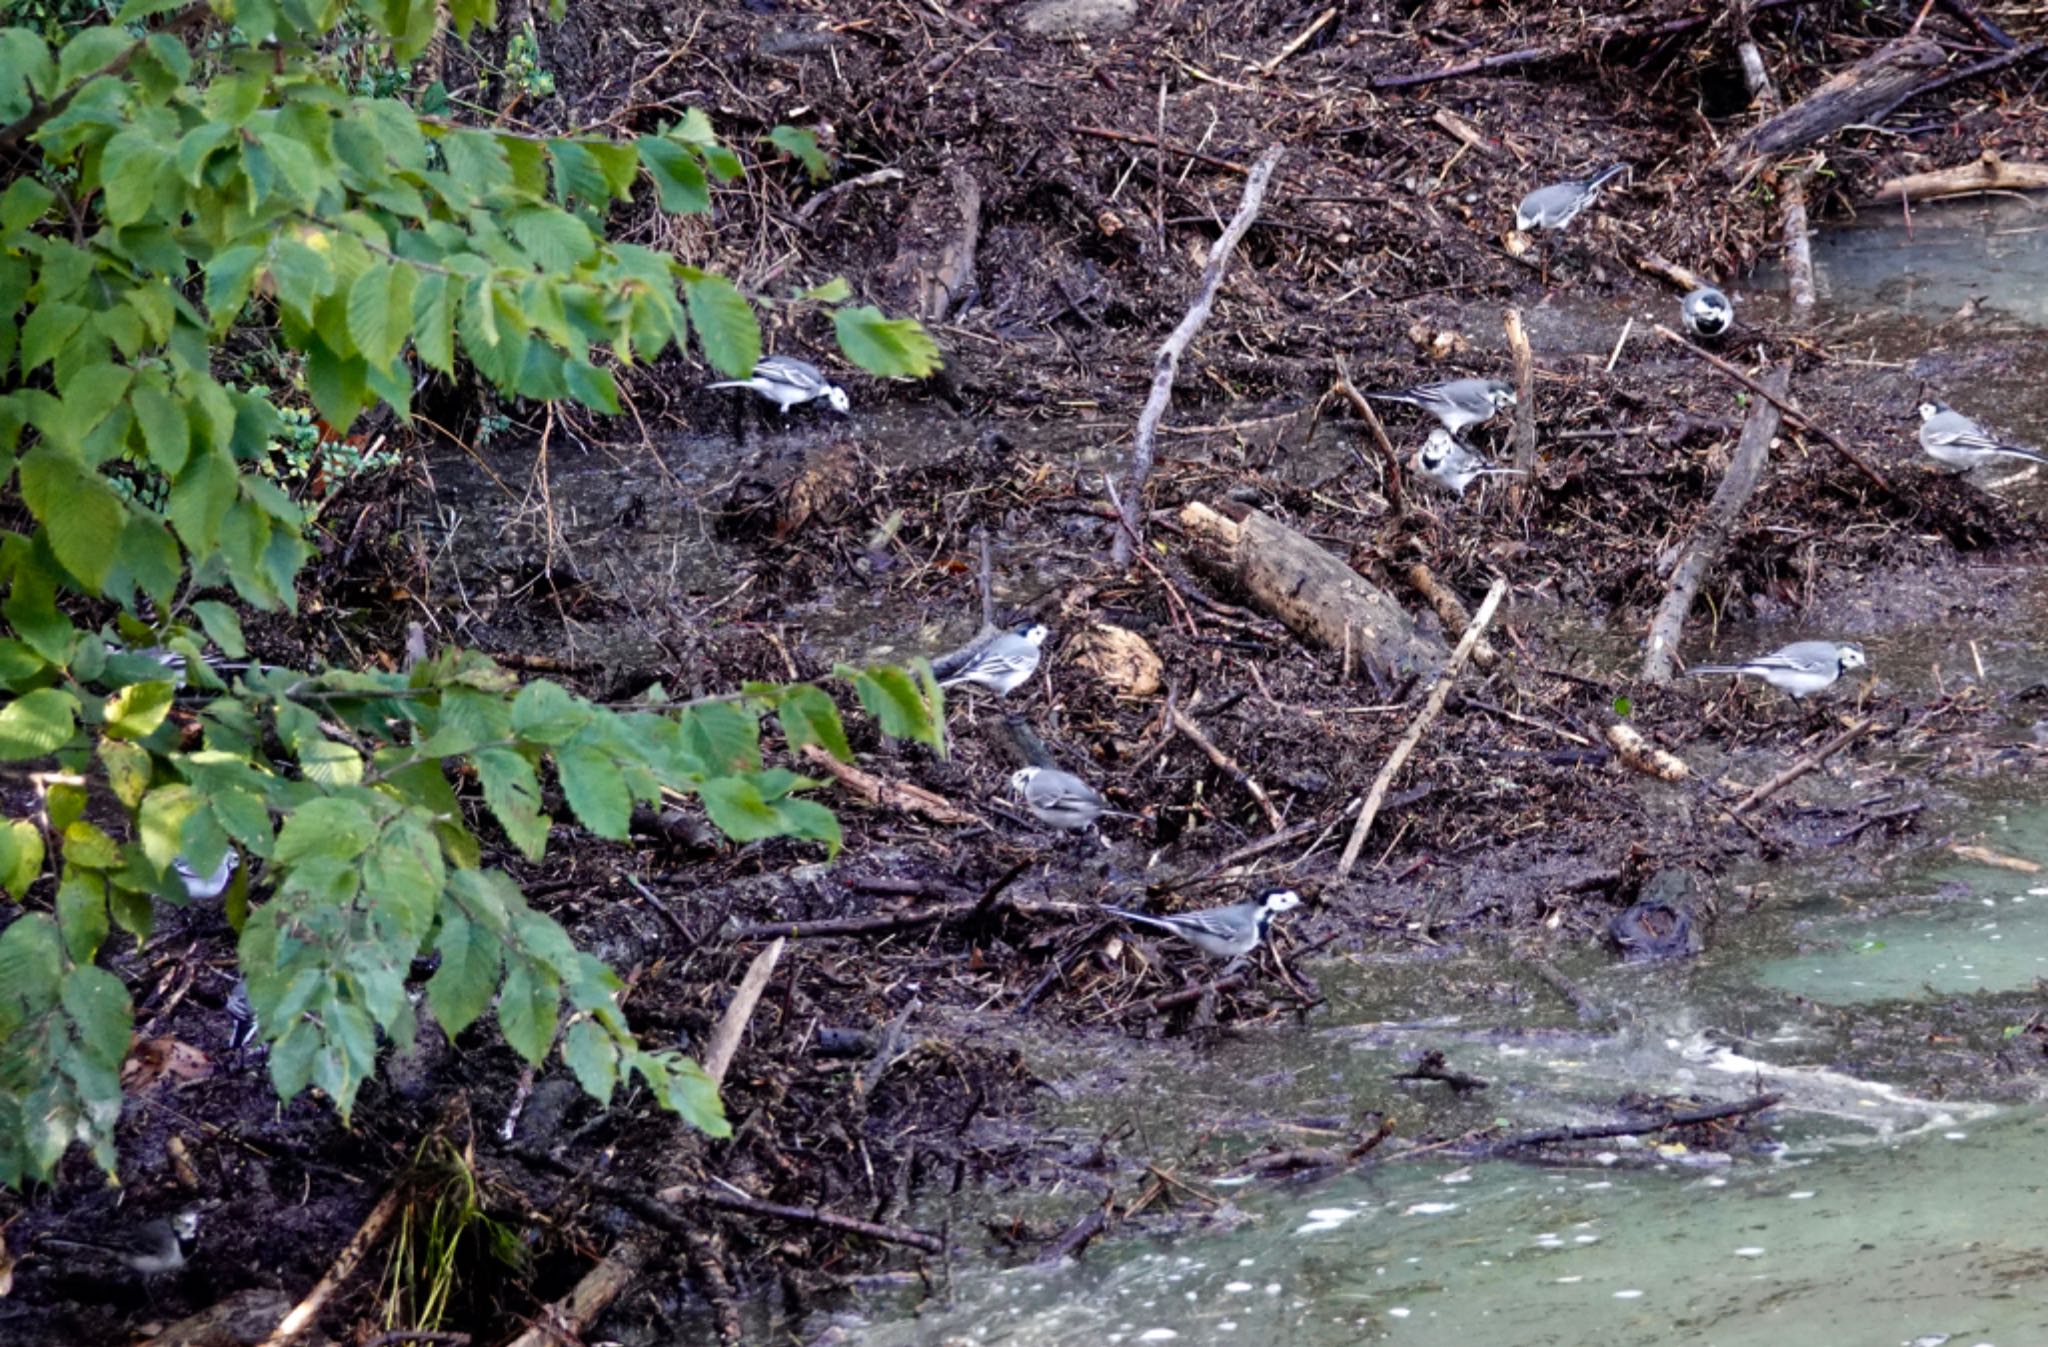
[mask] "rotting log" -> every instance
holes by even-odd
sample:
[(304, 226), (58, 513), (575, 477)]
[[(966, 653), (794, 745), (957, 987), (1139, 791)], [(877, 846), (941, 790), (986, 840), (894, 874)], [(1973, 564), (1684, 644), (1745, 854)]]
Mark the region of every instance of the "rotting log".
[[(1642, 673), (1643, 681), (1661, 685), (1671, 681), (1679, 636), (1705, 574), (1719, 562), (1762, 475), (1782, 418), (1776, 401), (1767, 396), (1754, 402), (1736, 451), (1682, 559), (1673, 569), (1671, 582), (1650, 630)], [(1790, 366), (1781, 366), (1764, 376), (1762, 387), (1782, 400), (1789, 390)]]
[(1938, 79), (1945, 58), (1939, 44), (1922, 38), (1901, 38), (1830, 78), (1807, 96), (1773, 116), (1723, 150), (1716, 163), (1730, 177), (1738, 176), (1752, 160), (1788, 152), (1814, 143), (1847, 126), (1880, 115)]
[(2004, 161), (1995, 151), (1987, 150), (1980, 158), (1968, 164), (1935, 171), (1901, 176), (1886, 181), (1867, 199), (1867, 203), (1882, 204), (1901, 201), (1912, 202), (1996, 191), (2028, 191), (2048, 189), (2048, 164)]
[(1606, 735), (1619, 760), (1631, 769), (1670, 783), (1682, 782), (1691, 776), (1690, 768), (1682, 759), (1652, 743), (1630, 725), (1616, 721), (1608, 727)]
[(879, 275), (883, 293), (927, 323), (944, 322), (973, 284), (981, 223), (983, 193), (973, 175), (963, 165), (949, 166), (942, 183), (933, 183), (912, 202), (907, 221), (899, 233), (899, 251)]
[(1316, 543), (1255, 509), (1238, 523), (1199, 502), (1191, 502), (1179, 512), (1182, 528), (1224, 554), (1226, 567), (1257, 604), (1297, 634), (1333, 650), (1348, 651), (1350, 658), (1390, 683), (1436, 670), (1449, 654), (1443, 644), (1419, 631), (1411, 617), (1394, 599)]

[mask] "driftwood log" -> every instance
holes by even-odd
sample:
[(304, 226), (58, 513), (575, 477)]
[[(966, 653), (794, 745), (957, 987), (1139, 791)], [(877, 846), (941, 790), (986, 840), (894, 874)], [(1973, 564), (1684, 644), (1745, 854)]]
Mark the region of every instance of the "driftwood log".
[(1893, 178), (1880, 185), (1868, 200), (1875, 203), (1913, 202), (1994, 191), (2023, 191), (2048, 189), (2048, 164), (2004, 161), (1995, 151), (1986, 151), (1979, 159), (1970, 163), (1945, 169)]
[(1945, 58), (1939, 44), (1920, 38), (1902, 38), (1834, 76), (1806, 96), (1728, 146), (1719, 157), (1718, 166), (1730, 176), (1738, 176), (1755, 159), (1781, 154), (1816, 142), (1849, 125), (1880, 115), (1938, 78)]
[(1406, 611), (1390, 596), (1313, 541), (1255, 510), (1239, 523), (1196, 501), (1183, 507), (1178, 518), (1184, 529), (1222, 554), (1225, 567), (1259, 606), (1301, 636), (1329, 648), (1347, 652), (1349, 663), (1390, 684), (1437, 670), (1449, 654), (1442, 643), (1419, 632)]
[[(1705, 514), (1673, 571), (1669, 587), (1650, 630), (1642, 677), (1652, 685), (1670, 682), (1678, 640), (1699, 587), (1707, 572), (1720, 561), (1766, 466), (1770, 446), (1779, 429), (1781, 417), (1777, 403), (1768, 397), (1755, 401), (1734, 456)], [(1780, 399), (1787, 396), (1790, 368), (1782, 365), (1762, 379), (1763, 388)]]

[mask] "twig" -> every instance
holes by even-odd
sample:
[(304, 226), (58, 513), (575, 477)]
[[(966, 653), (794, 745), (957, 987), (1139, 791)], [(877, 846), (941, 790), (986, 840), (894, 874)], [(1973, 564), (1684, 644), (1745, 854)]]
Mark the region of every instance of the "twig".
[(1179, 732), (1207, 756), (1213, 764), (1246, 789), (1258, 803), (1275, 833), (1283, 831), (1284, 825), (1281, 815), (1261, 785), (1224, 752), (1179, 708), (1175, 706), (1169, 713), (1171, 723)]
[(811, 217), (828, 202), (842, 195), (857, 189), (886, 182), (902, 180), (905, 176), (902, 170), (895, 168), (883, 168), (832, 185), (806, 200), (796, 211), (795, 218), (800, 223), (807, 223)]
[(1807, 186), (1820, 161), (1816, 160), (1788, 175), (1783, 187), (1782, 225), (1789, 297), (1795, 310), (1810, 311), (1818, 301), (1808, 217)]
[(1141, 1014), (1153, 1015), (1197, 1001), (1207, 994), (1239, 990), (1251, 984), (1252, 978), (1250, 972), (1238, 972), (1213, 981), (1161, 994), (1147, 1000), (1134, 1002), (1125, 1007), (1123, 1012), (1127, 1017)]
[(1674, 1113), (1663, 1118), (1638, 1122), (1553, 1128), (1519, 1134), (1499, 1141), (1485, 1148), (1485, 1153), (1494, 1154), (1563, 1141), (1593, 1140), (1624, 1136), (1646, 1135), (1667, 1130), (1673, 1127), (1694, 1125), (1753, 1114), (1775, 1106), (1782, 1097), (1778, 1095), (1762, 1095), (1734, 1103), (1710, 1106)]
[(1163, 144), (1160, 138), (1103, 127), (1079, 124), (1073, 128), (1075, 133), (1157, 149), (1244, 176), (1253, 171), (1238, 163), (1183, 147)]
[(756, 954), (708, 1040), (699, 1064), (714, 1085), (722, 1083), (758, 1001), (785, 947), (785, 939), (777, 938)]
[(1530, 958), (1523, 961), (1527, 967), (1571, 1005), (1581, 1021), (1590, 1023), (1606, 1018), (1606, 1013), (1588, 997), (1578, 984), (1564, 974), (1548, 960), (1540, 958)]
[(1411, 755), (1428, 727), (1440, 713), (1452, 686), (1493, 617), (1509, 586), (1505, 577), (1496, 579), (1430, 692), (1429, 697), (1375, 779), (1339, 863), (1337, 873), (1340, 880), (1349, 876), (1395, 775)]
[(1439, 69), (1402, 75), (1384, 76), (1370, 81), (1368, 87), (1376, 90), (1414, 87), (1457, 78), (1471, 74), (1517, 68), (1561, 58), (1570, 53), (1558, 49), (1546, 48), (1526, 48), (1482, 58)]
[[(1418, 562), (1410, 567), (1407, 576), (1411, 584), (1433, 608), (1446, 629), (1464, 630), (1471, 622), (1471, 614), (1457, 594), (1438, 580), (1426, 564)], [(1475, 644), (1471, 661), (1482, 670), (1492, 669), (1499, 656), (1489, 641), (1483, 637)]]
[(1107, 1203), (1095, 1207), (1071, 1226), (1039, 1255), (1035, 1262), (1042, 1264), (1056, 1263), (1078, 1255), (1088, 1243), (1104, 1231), (1108, 1223)]
[(980, 817), (921, 787), (884, 778), (839, 761), (816, 744), (805, 746), (801, 755), (806, 763), (825, 772), (868, 804), (883, 805), (923, 815), (936, 823), (988, 827)]
[(1258, 68), (1262, 76), (1271, 77), (1280, 65), (1293, 55), (1334, 19), (1338, 12), (1338, 7), (1332, 6), (1326, 9), (1272, 58)]
[(1660, 336), (1682, 347), (1758, 395), (1771, 401), (1795, 427), (1815, 434), (1846, 459), (1874, 484), (1888, 493), (1895, 493), (1890, 483), (1878, 470), (1826, 428), (1812, 421), (1784, 398), (1767, 390), (1755, 380), (1724, 360), (1700, 348), (1660, 323), (1655, 329)]
[(1866, 718), (1838, 734), (1817, 749), (1756, 788), (1731, 810), (1734, 815), (1747, 813), (1795, 781), (1816, 770), (1833, 754), (1874, 728), (1877, 722), (1874, 718)]
[(1520, 471), (1503, 498), (1507, 510), (1519, 510), (1529, 490), (1536, 454), (1536, 411), (1534, 403), (1534, 375), (1533, 354), (1519, 309), (1510, 307), (1505, 317), (1504, 327), (1513, 362), (1517, 402), (1514, 410), (1512, 439), (1514, 450), (1511, 466)]
[(1180, 359), (1208, 319), (1230, 257), (1259, 212), (1271, 177), (1285, 151), (1284, 145), (1269, 146), (1249, 173), (1237, 212), (1211, 250), (1194, 303), (1156, 354), (1152, 388), (1138, 422), (1131, 461), (1122, 492), (1122, 528), (1113, 545), (1113, 562), (1119, 569), (1130, 565), (1134, 540), (1141, 540), (1145, 514), (1143, 503), (1145, 486), (1153, 464), (1157, 427), (1169, 404)]
[(511, 1343), (509, 1347), (574, 1347), (582, 1342), (581, 1332), (636, 1280), (651, 1256), (648, 1247), (629, 1239), (614, 1247), (610, 1253), (583, 1275), (568, 1296), (545, 1307), (538, 1321)]
[(1672, 679), (1676, 652), (1683, 625), (1706, 573), (1720, 561), (1762, 476), (1780, 421), (1779, 400), (1789, 387), (1790, 365), (1781, 366), (1769, 373), (1759, 387), (1765, 395), (1752, 408), (1738, 446), (1696, 531), (1688, 542), (1682, 560), (1674, 567), (1667, 591), (1650, 628), (1641, 676), (1646, 682), (1663, 685)]
[(261, 1347), (287, 1347), (310, 1329), (326, 1304), (335, 1294), (378, 1240), (401, 1206), (401, 1190), (395, 1186), (384, 1194), (331, 1264), (327, 1272), (279, 1323)]
[(1702, 287), (1707, 283), (1697, 272), (1670, 261), (1655, 253), (1647, 253), (1635, 258), (1635, 265), (1640, 269), (1665, 281), (1682, 293)]
[(1402, 475), (1398, 455), (1374, 408), (1351, 381), (1344, 357), (1337, 357), (1337, 386), (1368, 426), (1384, 462), (1383, 474), (1389, 506), (1396, 515), (1404, 513)]
[[(817, 1226), (940, 1254), (946, 1250), (943, 1238), (924, 1231), (863, 1220), (816, 1207), (800, 1207), (761, 1200), (734, 1189), (680, 1185), (659, 1191), (659, 1204), (701, 1204), (748, 1215)], [(692, 1228), (693, 1223), (679, 1211), (668, 1206), (668, 1215)], [(609, 1184), (599, 1190), (618, 1196)]]
[(2016, 45), (2015, 40), (1998, 25), (1989, 19), (1969, 0), (1941, 0), (1945, 7), (1972, 26), (1989, 41), (2002, 48), (2011, 49)]

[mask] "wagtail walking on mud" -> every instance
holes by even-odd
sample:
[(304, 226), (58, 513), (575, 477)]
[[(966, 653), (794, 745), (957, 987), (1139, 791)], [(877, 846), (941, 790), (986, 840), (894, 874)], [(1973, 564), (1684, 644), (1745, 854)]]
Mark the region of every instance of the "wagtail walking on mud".
[(775, 405), (784, 416), (795, 406), (821, 399), (833, 410), (842, 414), (850, 413), (850, 401), (844, 389), (826, 378), (816, 366), (798, 358), (783, 356), (771, 356), (758, 361), (749, 379), (714, 382), (705, 387), (711, 389), (746, 388)]
[(1275, 916), (1300, 906), (1301, 896), (1292, 889), (1276, 887), (1264, 890), (1255, 901), (1186, 913), (1154, 916), (1105, 905), (1102, 910), (1129, 921), (1161, 929), (1191, 943), (1212, 959), (1233, 960), (1247, 956), (1263, 941)]
[(1436, 417), (1449, 433), (1457, 436), (1470, 427), (1485, 422), (1503, 410), (1513, 407), (1517, 400), (1514, 389), (1503, 381), (1476, 378), (1462, 378), (1415, 386), (1411, 388), (1367, 393), (1369, 398), (1406, 404), (1428, 412)]
[(1486, 475), (1519, 475), (1523, 470), (1493, 466), (1474, 448), (1440, 428), (1432, 430), (1424, 443), (1411, 458), (1410, 466), (1413, 471), (1462, 497), (1473, 482)]
[(1073, 774), (1057, 768), (1032, 766), (1017, 770), (1010, 779), (1011, 790), (1036, 819), (1050, 827), (1067, 831), (1086, 831), (1104, 815), (1135, 819), (1141, 816), (1110, 809), (1101, 794), (1086, 782)]
[(40, 1241), (37, 1247), (66, 1253), (97, 1255), (118, 1261), (147, 1278), (173, 1272), (183, 1266), (197, 1238), (200, 1218), (197, 1208), (185, 1208), (167, 1219), (157, 1219), (111, 1232), (103, 1241), (77, 1241), (49, 1238)]
[(1732, 665), (1705, 665), (1693, 667), (1687, 671), (1694, 676), (1715, 675), (1754, 676), (1796, 698), (1801, 698), (1830, 688), (1843, 674), (1869, 666), (1863, 649), (1854, 644), (1829, 641), (1803, 641), (1788, 645), (1772, 653)]
[(1920, 416), (1919, 440), (1926, 453), (1939, 462), (1962, 471), (1968, 471), (2002, 457), (2017, 458), (2037, 463), (2048, 463), (2048, 457), (2035, 450), (2003, 442), (1986, 432), (1976, 421), (1940, 402), (1923, 402), (1918, 408)]
[(971, 684), (987, 688), (999, 696), (1008, 694), (1029, 679), (1040, 663), (1041, 648), (1049, 636), (1049, 629), (1039, 624), (1029, 624), (1012, 631), (1001, 632), (984, 643), (970, 645), (934, 662), (933, 670), (943, 688)]
[(1596, 200), (1607, 183), (1628, 171), (1628, 164), (1614, 164), (1587, 178), (1541, 187), (1530, 192), (1521, 200), (1516, 213), (1516, 229), (1524, 233), (1534, 230), (1553, 232), (1565, 229), (1579, 214)]
[(1723, 335), (1732, 327), (1734, 316), (1733, 304), (1724, 293), (1711, 286), (1701, 286), (1688, 293), (1682, 300), (1681, 317), (1686, 329), (1696, 337), (1714, 341)]

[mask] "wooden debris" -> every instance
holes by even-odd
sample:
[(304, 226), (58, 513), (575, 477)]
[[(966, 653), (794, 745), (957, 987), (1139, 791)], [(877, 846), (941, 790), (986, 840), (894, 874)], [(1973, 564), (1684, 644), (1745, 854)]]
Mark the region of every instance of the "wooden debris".
[(1159, 692), (1163, 683), (1163, 662), (1143, 636), (1125, 628), (1107, 623), (1095, 623), (1067, 645), (1067, 662), (1087, 672), (1113, 694), (1124, 697), (1151, 697)]
[(1509, 587), (1506, 578), (1495, 579), (1479, 610), (1442, 671), (1423, 706), (1373, 782), (1339, 863), (1337, 874), (1340, 880), (1349, 877), (1394, 776), (1413, 752), (1424, 732), (1440, 713), (1450, 689), (1489, 624)]
[(1850, 726), (1809, 754), (1755, 789), (1732, 809), (1731, 814), (1738, 816), (1752, 810), (1798, 779), (1816, 770), (1832, 755), (1875, 727), (1876, 719), (1867, 718)]
[(1254, 509), (1239, 523), (1196, 501), (1182, 508), (1178, 520), (1187, 531), (1225, 554), (1225, 566), (1261, 608), (1297, 634), (1333, 650), (1346, 651), (1384, 681), (1394, 682), (1439, 668), (1445, 655), (1442, 643), (1422, 634), (1397, 602), (1338, 558), (1295, 531)]
[[(1471, 625), (1472, 616), (1460, 597), (1452, 590), (1441, 583), (1426, 564), (1417, 562), (1407, 572), (1408, 580), (1431, 606), (1446, 629), (1462, 631)], [(1472, 662), (1483, 671), (1495, 667), (1499, 654), (1483, 635), (1474, 646)]]
[(1961, 859), (2023, 874), (2038, 874), (2045, 868), (2041, 864), (2022, 858), (1998, 852), (1982, 846), (1967, 844), (1952, 844), (1949, 849), (1951, 853)]
[(1670, 783), (1682, 782), (1691, 776), (1691, 769), (1683, 760), (1652, 743), (1631, 726), (1621, 721), (1608, 726), (1607, 740), (1623, 763), (1636, 771)]
[(1816, 142), (1852, 123), (1869, 121), (1935, 81), (1945, 60), (1941, 46), (1927, 39), (1908, 37), (1891, 43), (1823, 83), (1819, 88), (1723, 149), (1716, 163), (1730, 177), (1738, 176), (1751, 161), (1788, 152)]
[(699, 1064), (715, 1086), (722, 1083), (758, 1001), (785, 947), (785, 939), (777, 938), (755, 956), (708, 1040)]
[(1517, 402), (1514, 408), (1511, 441), (1513, 449), (1510, 465), (1522, 474), (1514, 478), (1503, 497), (1508, 512), (1519, 513), (1527, 497), (1536, 463), (1536, 416), (1533, 354), (1520, 310), (1510, 307), (1504, 319), (1505, 334), (1512, 358)]
[(1753, 405), (1737, 448), (1703, 518), (1685, 546), (1683, 557), (1673, 569), (1667, 592), (1651, 625), (1641, 677), (1651, 684), (1667, 684), (1672, 678), (1680, 635), (1700, 585), (1709, 570), (1719, 563), (1763, 474), (1771, 446), (1780, 426), (1779, 402), (1789, 391), (1790, 367), (1785, 364), (1765, 376), (1761, 386), (1776, 397), (1759, 398)]
[(1635, 258), (1635, 264), (1640, 270), (1664, 280), (1681, 293), (1686, 293), (1709, 284), (1700, 274), (1653, 253), (1647, 253)]
[(2048, 164), (2029, 162), (2008, 162), (1992, 150), (1987, 150), (1976, 160), (1968, 164), (1930, 172), (1906, 175), (1887, 180), (1867, 199), (1869, 203), (1914, 202), (1995, 191), (2027, 191), (2048, 189)]
[(921, 787), (880, 777), (850, 764), (842, 763), (817, 745), (806, 745), (801, 755), (806, 764), (827, 774), (866, 803), (894, 808), (921, 815), (940, 824), (987, 827), (986, 822), (976, 815)]
[(1173, 727), (1208, 757), (1214, 765), (1247, 790), (1259, 805), (1273, 831), (1277, 833), (1284, 829), (1284, 820), (1263, 787), (1233, 759), (1221, 749), (1179, 707), (1172, 707), (1168, 714)]

